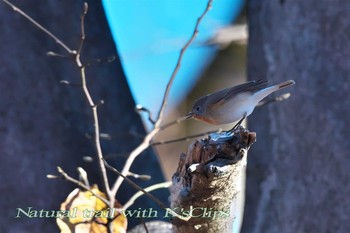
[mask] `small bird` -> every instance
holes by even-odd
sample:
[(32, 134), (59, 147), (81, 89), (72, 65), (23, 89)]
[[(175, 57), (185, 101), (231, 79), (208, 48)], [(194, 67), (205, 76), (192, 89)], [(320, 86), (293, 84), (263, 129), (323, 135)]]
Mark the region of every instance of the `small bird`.
[(238, 121), (240, 121), (232, 128), (234, 129), (239, 126), (244, 119), (251, 114), (260, 101), (272, 93), (295, 84), (295, 80), (289, 80), (276, 85), (267, 87), (267, 80), (259, 80), (257, 81), (252, 81), (215, 92), (207, 95), (196, 100), (192, 108), (191, 112), (187, 114), (187, 118), (193, 118), (197, 120), (216, 125), (232, 123)]

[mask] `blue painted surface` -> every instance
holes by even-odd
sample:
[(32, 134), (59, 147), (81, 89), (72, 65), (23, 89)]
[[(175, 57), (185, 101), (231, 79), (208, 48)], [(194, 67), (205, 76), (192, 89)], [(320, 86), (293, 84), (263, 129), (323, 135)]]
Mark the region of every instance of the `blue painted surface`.
[[(207, 0), (102, 0), (112, 33), (118, 49), (131, 91), (137, 104), (141, 104), (151, 110), (155, 115), (158, 111), (162, 97), (167, 83), (175, 66), (180, 50), (192, 34), (197, 19), (203, 12), (207, 4)], [(170, 103), (175, 104), (183, 99), (195, 84), (197, 79), (208, 63), (212, 60), (216, 50), (213, 46), (202, 46), (202, 42), (210, 38), (216, 30), (232, 22), (239, 12), (244, 0), (215, 0), (211, 10), (204, 19), (199, 29), (199, 35), (187, 52), (184, 57), (181, 68), (175, 81), (170, 96)]]
[[(192, 34), (198, 17), (202, 14), (207, 4), (207, 0), (103, 0), (105, 11), (131, 91), (136, 103), (148, 108), (152, 111), (153, 115), (157, 114), (163, 97), (166, 85), (175, 67), (181, 49)], [(200, 26), (198, 37), (187, 51), (183, 59), (181, 68), (174, 82), (169, 99), (170, 104), (176, 104), (182, 100), (196, 83), (197, 79), (216, 54), (216, 48), (212, 46), (203, 46), (203, 42), (211, 38), (218, 29), (231, 23), (237, 16), (243, 4), (243, 0), (215, 0), (212, 9), (203, 20)], [(241, 217), (240, 209), (238, 207), (232, 232), (239, 232)]]

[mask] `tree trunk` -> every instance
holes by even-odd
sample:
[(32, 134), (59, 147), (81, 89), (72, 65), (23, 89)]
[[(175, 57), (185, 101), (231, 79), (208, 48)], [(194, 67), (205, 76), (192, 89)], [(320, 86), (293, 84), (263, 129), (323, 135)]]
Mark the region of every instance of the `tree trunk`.
[(348, 140), (350, 133), (348, 126), (350, 118), (350, 103), (349, 99), (350, 81), (350, 61), (349, 57), (350, 45), (350, 1), (303, 0), (289, 1), (290, 0), (271, 1), (249, 0), (248, 5), (250, 39), (248, 53), (248, 75), (250, 80), (262, 78), (268, 78), (272, 84), (293, 78), (297, 84), (289, 90), (293, 94), (288, 100), (279, 104), (271, 104), (255, 111), (249, 119), (249, 128), (257, 132), (258, 141), (251, 150), (248, 158), (246, 200), (246, 206), (242, 232), (256, 233), (335, 232), (350, 232), (350, 222), (348, 218), (350, 207), (348, 200), (350, 192), (350, 162), (349, 158), (350, 144)]
[(226, 132), (211, 134), (208, 138), (197, 141), (190, 145), (187, 153), (181, 156), (177, 170), (173, 177), (173, 184), (170, 198), (172, 211), (187, 217), (191, 217), (187, 222), (174, 217), (173, 222), (174, 232), (178, 233), (199, 232), (232, 232), (233, 226), (237, 220), (236, 214), (240, 212), (237, 208), (239, 200), (238, 195), (241, 191), (242, 186), (241, 182), (246, 162), (247, 152), (249, 148), (255, 141), (255, 133), (250, 133), (242, 127), (231, 133)]
[[(92, 156), (96, 154), (93, 141), (84, 135), (93, 133), (93, 124), (91, 110), (80, 88), (58, 84), (60, 80), (67, 80), (73, 83), (80, 83), (80, 74), (71, 60), (49, 57), (45, 55), (48, 50), (64, 54), (63, 50), (55, 42), (10, 8), (0, 1), (0, 62), (1, 66), (0, 71), (1, 82), (0, 87), (1, 98), (0, 105), (0, 170), (2, 174), (0, 178), (1, 204), (0, 232), (59, 232), (54, 219), (38, 218), (15, 218), (18, 208), (32, 207), (36, 210), (58, 210), (61, 203), (75, 186), (65, 181), (47, 179), (46, 174), (57, 174), (56, 166), (60, 166), (69, 174), (77, 178), (76, 167), (80, 166), (87, 170), (90, 181), (101, 183), (97, 162), (85, 163), (82, 156)], [(106, 64), (100, 63), (87, 67), (88, 84), (96, 101), (103, 99), (106, 103), (99, 108), (101, 131), (112, 136), (110, 141), (103, 141), (102, 147), (109, 163), (120, 168), (130, 151), (142, 141), (140, 135), (145, 135), (141, 120), (134, 110), (134, 105), (119, 59), (116, 62)], [(74, 49), (78, 48), (80, 37), (80, 17), (83, 1), (33, 1), (17, 1), (18, 5), (27, 13), (32, 16)], [(85, 62), (117, 54), (103, 11), (101, 1), (89, 1), (89, 11), (86, 17), (86, 41), (82, 57)], [(163, 181), (157, 158), (152, 151), (149, 150), (138, 158), (132, 167), (133, 172), (151, 175), (153, 180), (147, 182), (143, 181), (138, 183), (145, 186)], [(122, 185), (123, 192), (118, 193), (117, 199), (123, 204), (136, 191), (126, 185)], [(135, 203), (136, 208), (141, 207), (158, 209), (155, 204), (147, 199), (142, 198)], [(163, 201), (167, 201), (168, 193), (165, 191), (156, 193)], [(129, 225), (133, 226), (133, 219), (129, 219)], [(107, 156), (111, 154), (120, 154), (121, 156)], [(115, 180), (114, 176), (110, 174), (110, 180)]]

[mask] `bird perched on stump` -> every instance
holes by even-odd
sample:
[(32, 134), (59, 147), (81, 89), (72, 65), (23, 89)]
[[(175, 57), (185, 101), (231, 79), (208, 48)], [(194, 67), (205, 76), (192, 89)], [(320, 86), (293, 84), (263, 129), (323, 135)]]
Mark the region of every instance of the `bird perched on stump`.
[(257, 81), (251, 81), (215, 92), (202, 97), (196, 100), (192, 108), (191, 112), (187, 114), (187, 118), (193, 118), (197, 120), (216, 125), (232, 123), (238, 121), (239, 121), (234, 127), (233, 129), (239, 126), (244, 119), (252, 113), (254, 109), (259, 103), (262, 100), (269, 95), (277, 91), (296, 84), (294, 80), (289, 80), (273, 86), (267, 86), (268, 84), (266, 80), (259, 80)]

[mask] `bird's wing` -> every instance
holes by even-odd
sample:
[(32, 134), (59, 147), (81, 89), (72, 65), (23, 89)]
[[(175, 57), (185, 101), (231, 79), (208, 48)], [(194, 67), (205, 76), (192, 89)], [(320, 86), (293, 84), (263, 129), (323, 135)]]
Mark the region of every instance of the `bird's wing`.
[(258, 91), (266, 87), (267, 85), (267, 81), (265, 80), (259, 80), (255, 81), (252, 81), (248, 82), (228, 88), (224, 89), (208, 95), (210, 99), (210, 103), (208, 103), (208, 106), (213, 105), (215, 104), (216, 106), (220, 105), (232, 97), (240, 93), (246, 92), (250, 92), (253, 93)]

